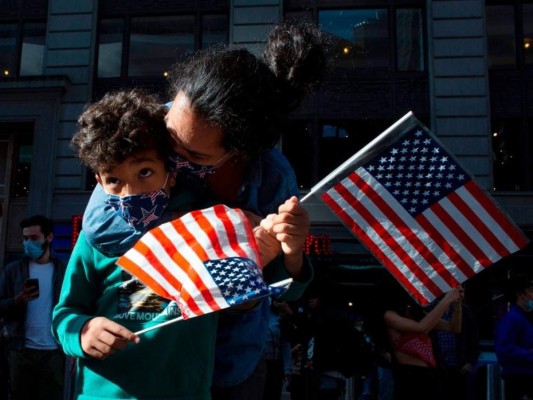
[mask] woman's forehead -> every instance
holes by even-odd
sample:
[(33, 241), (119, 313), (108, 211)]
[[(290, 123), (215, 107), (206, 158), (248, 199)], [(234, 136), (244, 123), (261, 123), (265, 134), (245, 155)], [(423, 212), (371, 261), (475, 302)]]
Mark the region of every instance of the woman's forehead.
[(165, 118), (168, 130), (177, 145), (192, 153), (207, 155), (219, 154), (223, 147), (223, 133), (221, 128), (210, 123), (199, 115), (191, 106), (185, 94), (180, 91), (174, 100)]

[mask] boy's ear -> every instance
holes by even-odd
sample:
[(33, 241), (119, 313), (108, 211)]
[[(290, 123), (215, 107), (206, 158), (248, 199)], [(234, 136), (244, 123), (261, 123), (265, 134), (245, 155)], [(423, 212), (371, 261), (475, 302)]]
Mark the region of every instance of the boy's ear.
[(102, 185), (102, 182), (101, 178), (98, 173), (95, 173), (95, 178), (97, 182), (101, 185)]

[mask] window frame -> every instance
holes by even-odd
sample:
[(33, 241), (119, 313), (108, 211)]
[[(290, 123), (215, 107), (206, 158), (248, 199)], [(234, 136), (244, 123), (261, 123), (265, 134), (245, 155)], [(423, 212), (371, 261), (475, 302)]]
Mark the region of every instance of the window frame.
[(137, 87), (142, 87), (165, 98), (168, 90), (165, 76), (128, 76), (130, 53), (130, 41), (132, 20), (144, 17), (165, 17), (194, 16), (194, 38), (193, 51), (202, 48), (204, 17), (208, 16), (217, 15), (225, 17), (227, 23), (226, 38), (225, 43), (229, 41), (229, 33), (230, 16), (229, 1), (221, 1), (216, 4), (206, 1), (190, 2), (181, 0), (173, 2), (170, 6), (168, 2), (156, 3), (148, 11), (141, 0), (130, 0), (125, 6), (118, 0), (111, 0), (104, 2), (100, 2), (100, 9), (96, 33), (95, 58), (97, 67), (99, 57), (101, 20), (118, 19), (123, 20), (122, 45), (120, 77), (107, 78), (98, 76), (98, 68), (94, 67), (94, 77), (93, 99), (99, 98), (108, 91), (120, 88)]
[[(378, 69), (350, 68), (330, 71), (326, 82), (314, 99), (291, 115), (291, 122), (297, 123), (301, 119), (309, 120), (307, 128), (309, 139), (315, 144), (321, 141), (321, 128), (324, 123), (342, 125), (370, 119), (378, 123), (385, 120), (395, 121), (411, 109), (416, 111), (417, 118), (423, 121), (429, 120), (429, 76), (428, 43), (426, 35), (422, 35), (423, 63), (423, 70), (402, 71), (398, 69), (398, 53), (397, 10), (415, 9), (421, 13), (421, 32), (427, 32), (427, 11), (425, 1), (419, 0), (377, 0), (373, 2), (358, 0), (353, 1), (301, 0), (287, 0), (285, 4), (284, 11), (285, 19), (298, 18), (309, 18), (318, 23), (319, 12), (323, 10), (360, 9), (386, 9), (388, 17), (389, 64), (387, 68)], [(296, 165), (296, 169), (311, 171), (311, 176), (301, 180), (310, 181), (311, 186), (301, 185), (301, 189), (309, 189), (320, 180), (321, 168), (320, 161), (321, 157), (320, 146), (314, 145), (312, 149), (312, 165), (302, 166), (298, 165), (299, 160), (288, 157), (291, 164)], [(351, 102), (361, 88), (370, 92), (378, 92), (385, 87), (389, 90), (372, 97), (368, 100), (376, 104), (383, 101), (387, 103), (382, 109), (359, 111), (357, 105), (361, 104), (361, 99)], [(337, 96), (344, 91), (348, 92), (347, 102), (337, 101), (335, 106), (328, 108), (327, 103), (332, 103), (328, 97)], [(407, 90), (411, 86), (415, 84), (415, 90)], [(283, 137), (280, 148), (283, 152)]]

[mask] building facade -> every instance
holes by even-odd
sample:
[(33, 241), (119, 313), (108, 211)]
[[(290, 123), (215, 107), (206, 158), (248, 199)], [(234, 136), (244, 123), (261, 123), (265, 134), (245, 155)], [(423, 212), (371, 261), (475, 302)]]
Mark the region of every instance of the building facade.
[[(109, 90), (140, 85), (165, 96), (166, 73), (173, 62), (195, 50), (220, 42), (241, 45), (260, 55), (270, 28), (283, 18), (308, 18), (319, 23), (334, 39), (335, 61), (323, 88), (294, 112), (280, 146), (295, 168), (303, 192), (408, 111), (413, 111), (491, 194), (528, 236), (533, 238), (533, 130), (532, 73), (533, 5), (530, 1), (435, 0), (196, 0), (3, 0), (0, 18), (0, 231), (0, 260), (4, 263), (22, 252), (18, 223), (24, 216), (40, 213), (50, 216), (57, 224), (56, 251), (68, 258), (73, 235), (73, 217), (83, 213), (95, 180), (69, 150), (69, 141), (76, 128), (76, 121), (83, 108)], [(339, 269), (338, 280), (356, 281), (375, 266), (375, 261), (317, 198), (307, 202), (315, 236), (328, 243), (326, 253), (316, 250), (331, 270)], [(524, 250), (491, 275), (480, 278), (493, 282), (515, 265), (524, 267), (531, 262), (531, 249)], [(493, 289), (483, 296), (494, 297)]]

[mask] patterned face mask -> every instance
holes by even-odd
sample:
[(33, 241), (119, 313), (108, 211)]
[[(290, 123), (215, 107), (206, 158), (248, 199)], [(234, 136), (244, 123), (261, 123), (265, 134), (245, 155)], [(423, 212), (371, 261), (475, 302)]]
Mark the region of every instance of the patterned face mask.
[(218, 168), (222, 166), (225, 162), (235, 154), (233, 151), (229, 151), (220, 158), (215, 164), (211, 165), (203, 165), (192, 162), (183, 157), (176, 153), (173, 153), (169, 158), (171, 166), (175, 174), (190, 174), (202, 179), (211, 174), (215, 173)]
[[(162, 216), (168, 204), (169, 199), (168, 195), (163, 188), (147, 193), (130, 195), (121, 197), (117, 195), (108, 194), (106, 203), (111, 205), (115, 212), (119, 215), (133, 228), (138, 231), (142, 231), (154, 225), (152, 223), (158, 221)], [(167, 180), (165, 180), (164, 187)]]

